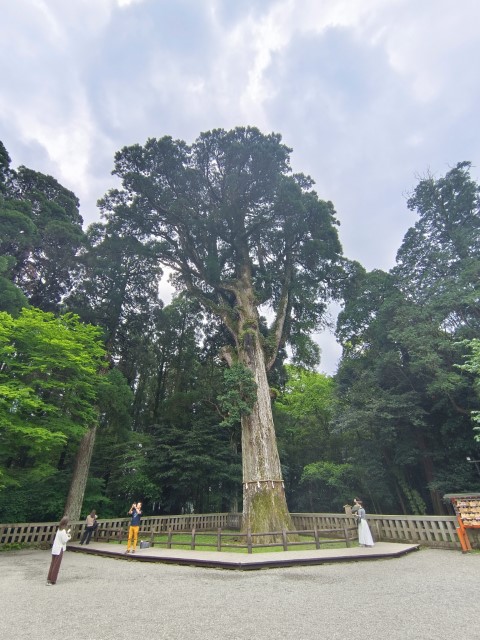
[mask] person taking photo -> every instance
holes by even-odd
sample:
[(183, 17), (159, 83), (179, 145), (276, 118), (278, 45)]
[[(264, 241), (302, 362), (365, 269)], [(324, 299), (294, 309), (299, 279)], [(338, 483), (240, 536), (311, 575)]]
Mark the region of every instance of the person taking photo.
[(142, 513), (142, 502), (134, 502), (131, 507), (128, 513), (131, 517), (129, 528), (126, 554), (131, 553), (135, 553), (137, 544), (140, 524)]

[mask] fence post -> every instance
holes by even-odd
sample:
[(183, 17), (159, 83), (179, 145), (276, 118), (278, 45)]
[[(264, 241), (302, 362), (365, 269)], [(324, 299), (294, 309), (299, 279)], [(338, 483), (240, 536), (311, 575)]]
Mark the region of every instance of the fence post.
[(221, 528), (218, 528), (217, 533), (217, 551), (221, 552)]
[(191, 545), (191, 549), (194, 550), (195, 548), (195, 538), (196, 532), (195, 527), (192, 528)]
[(314, 533), (315, 545), (317, 550), (320, 549), (320, 544), (319, 533), (316, 524), (314, 526)]
[(247, 529), (247, 543), (248, 553), (251, 554), (252, 552), (252, 537), (251, 530), (249, 529)]
[(168, 530), (167, 543), (167, 548), (170, 549), (172, 548), (172, 530), (170, 529)]
[(288, 551), (288, 545), (287, 534), (285, 529), (283, 529), (282, 532), (282, 537), (283, 547), (284, 551)]
[(345, 525), (343, 528), (345, 537), (346, 547), (350, 547), (349, 531), (347, 527)]

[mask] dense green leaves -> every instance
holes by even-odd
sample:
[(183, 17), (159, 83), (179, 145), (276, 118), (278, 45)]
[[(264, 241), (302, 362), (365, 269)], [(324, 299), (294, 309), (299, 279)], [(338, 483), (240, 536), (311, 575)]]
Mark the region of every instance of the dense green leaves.
[(408, 203), (409, 208), (418, 212), (419, 220), (407, 233), (397, 256), (397, 266), (394, 270), (400, 285), (410, 297), (420, 304), (427, 302), (434, 317), (446, 331), (470, 337), (477, 335), (480, 328), (480, 309), (478, 295), (478, 284), (480, 273), (480, 189), (470, 176), (470, 163), (462, 162), (437, 181), (432, 176), (420, 181)]
[[(77, 254), (84, 241), (84, 235), (78, 200), (74, 194), (58, 183), (55, 179), (22, 166), (15, 171), (9, 168), (10, 159), (1, 145), (0, 150), (0, 225), (2, 232), (0, 239), (0, 254), (9, 258), (9, 275), (12, 282), (19, 287), (31, 304), (47, 311), (56, 311), (64, 297), (72, 287), (77, 268)], [(9, 310), (3, 305), (2, 310)]]
[(246, 291), (251, 287), (257, 305), (265, 304), (272, 308), (276, 317), (267, 346), (274, 357), (279, 346), (291, 341), (295, 348), (296, 339), (321, 325), (329, 297), (338, 291), (337, 279), (341, 273), (341, 250), (336, 229), (335, 214), (332, 203), (321, 201), (311, 189), (312, 181), (304, 176), (291, 176), (288, 162), (290, 150), (282, 144), (279, 134), (262, 135), (256, 128), (238, 128), (231, 131), (217, 130), (202, 134), (192, 146), (168, 137), (148, 140), (144, 147), (137, 145), (123, 149), (115, 157), (115, 172), (122, 180), (123, 190), (111, 190), (101, 202), (102, 211), (109, 224), (122, 231), (127, 229), (144, 242), (155, 237), (161, 262), (173, 269), (177, 286), (186, 288), (211, 311), (219, 316), (235, 335), (236, 310), (240, 305), (238, 290)]
[[(465, 459), (472, 447), (473, 435), (469, 420), (470, 412), (476, 403), (470, 379), (459, 370), (458, 365), (464, 362), (466, 346), (458, 339), (479, 335), (479, 188), (469, 176), (469, 163), (461, 163), (441, 179), (428, 178), (420, 182), (408, 203), (409, 207), (418, 211), (419, 220), (407, 233), (397, 256), (397, 266), (388, 274), (380, 272), (365, 273), (360, 267), (355, 271), (346, 292), (345, 308), (339, 317), (337, 331), (344, 347), (344, 355), (337, 378), (339, 385), (339, 408), (336, 418), (338, 429), (351, 438), (351, 453), (369, 467), (373, 456), (386, 471), (377, 478), (381, 484), (363, 483), (363, 490), (382, 506), (388, 500), (406, 513), (431, 509), (438, 513), (443, 510), (442, 494), (455, 490), (472, 490), (478, 481), (468, 471)], [(371, 441), (370, 451), (365, 450), (364, 441)], [(385, 481), (390, 487), (385, 496)]]
[(83, 434), (97, 419), (96, 399), (99, 372), (105, 353), (100, 340), (101, 331), (97, 328), (80, 323), (77, 317), (70, 314), (59, 317), (33, 309), (24, 309), (16, 319), (4, 312), (0, 313), (0, 466), (2, 485), (16, 485), (54, 474), (63, 447), (70, 441), (78, 441)]
[(240, 422), (242, 415), (246, 415), (250, 414), (256, 397), (256, 384), (249, 369), (240, 363), (235, 363), (232, 367), (224, 370), (224, 390), (218, 397), (218, 401), (221, 413), (224, 417), (221, 423), (222, 426), (234, 426)]
[[(292, 510), (301, 511), (320, 511), (339, 510), (348, 498), (355, 493), (354, 468), (351, 463), (342, 461), (346, 441), (332, 430), (332, 418), (334, 410), (334, 396), (335, 384), (334, 379), (319, 373), (287, 364), (286, 369), (287, 379), (277, 395), (274, 406), (275, 420), (283, 462), (286, 485)], [(335, 484), (333, 479), (343, 477), (342, 483)], [(329, 469), (333, 475), (329, 475)]]
[[(458, 366), (459, 369), (473, 374), (474, 378), (474, 387), (478, 397), (480, 398), (480, 339), (473, 339), (473, 340), (463, 342), (464, 346), (467, 347), (467, 353), (464, 364)], [(474, 409), (471, 413), (472, 420), (480, 425), (480, 409)], [(480, 426), (475, 426), (474, 429), (476, 433), (475, 438), (480, 443)]]

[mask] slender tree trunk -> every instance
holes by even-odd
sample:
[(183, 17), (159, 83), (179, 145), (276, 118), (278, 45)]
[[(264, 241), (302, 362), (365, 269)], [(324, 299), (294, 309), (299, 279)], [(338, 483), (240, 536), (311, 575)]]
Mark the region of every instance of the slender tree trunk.
[(88, 430), (80, 442), (76, 457), (74, 468), (69, 491), (64, 511), (64, 514), (71, 520), (78, 520), (80, 517), (88, 475), (96, 437), (97, 425)]
[[(420, 436), (419, 435), (418, 440), (419, 447), (422, 453), (422, 462), (427, 486), (431, 486), (433, 483), (435, 478), (433, 461), (431, 456), (428, 452), (426, 443), (424, 437)], [(435, 515), (444, 515), (447, 511), (441, 495), (436, 489), (429, 489), (430, 496), (433, 509)]]
[(397, 496), (398, 499), (401, 506), (402, 512), (405, 515), (409, 514), (408, 513), (403, 497), (400, 487), (396, 478), (394, 478), (394, 485)]
[[(434, 489), (429, 489), (430, 496), (433, 508), (434, 514), (437, 515), (444, 515), (448, 512), (442, 499), (442, 495), (438, 491)], [(425, 476), (428, 484), (433, 483), (435, 477), (434, 473), (433, 462), (431, 457), (426, 454), (423, 458), (423, 464)]]

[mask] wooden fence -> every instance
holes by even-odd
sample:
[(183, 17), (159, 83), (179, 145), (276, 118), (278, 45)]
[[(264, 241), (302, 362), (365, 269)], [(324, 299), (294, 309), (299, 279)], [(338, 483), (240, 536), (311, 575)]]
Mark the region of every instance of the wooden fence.
[[(250, 555), (256, 549), (275, 547), (288, 551), (297, 546), (318, 549), (340, 544), (350, 547), (352, 541), (357, 538), (357, 527), (344, 527), (339, 529), (319, 530), (288, 530), (258, 533), (248, 531), (244, 533), (228, 531), (223, 531), (220, 527), (216, 532), (198, 531), (193, 527), (188, 537), (184, 532), (174, 532), (170, 530), (166, 533), (159, 534), (155, 526), (150, 529), (140, 529), (139, 536), (152, 546), (164, 547), (168, 549), (176, 548), (188, 548), (192, 550), (204, 547), (210, 548), (215, 547), (217, 551), (232, 549), (246, 549)], [(120, 532), (120, 537), (112, 538), (122, 543), (127, 537), (127, 530)], [(202, 538), (202, 533), (207, 535)]]
[[(198, 531), (215, 531), (219, 529), (240, 530), (242, 515), (233, 513), (219, 513), (215, 514), (196, 514), (186, 515), (141, 517), (142, 530), (151, 530), (153, 526), (158, 533), (171, 531), (176, 532), (191, 531), (193, 527)], [(0, 546), (11, 544), (35, 544), (48, 546), (52, 543), (59, 522), (50, 522), (48, 523), (28, 523), (0, 524)], [(121, 538), (121, 533), (127, 529), (130, 517), (118, 519), (99, 519), (96, 537), (100, 540), (116, 539)], [(85, 520), (80, 521), (70, 521), (69, 525), (72, 533), (72, 540), (78, 539), (85, 528)]]
[[(431, 547), (451, 549), (462, 549), (456, 530), (458, 524), (455, 516), (432, 516), (380, 515), (368, 514), (367, 519), (375, 540), (379, 541), (411, 543)], [(311, 528), (316, 525), (319, 529), (337, 527), (346, 522), (353, 522), (353, 518), (344, 514), (310, 514), (291, 514), (296, 528)], [(480, 536), (478, 531), (469, 530), (469, 535), (473, 549), (480, 549)]]
[[(413, 516), (391, 515), (368, 515), (367, 518), (374, 537), (377, 541), (400, 542), (419, 544), (430, 547), (453, 549), (461, 549), (456, 529), (457, 523), (455, 516)], [(220, 529), (238, 531), (241, 525), (242, 514), (220, 513), (216, 514), (201, 514), (142, 517), (142, 530), (154, 530), (159, 533), (166, 532), (205, 531), (216, 532)], [(58, 522), (40, 523), (0, 524), (0, 546), (11, 544), (32, 544), (49, 546), (52, 542)], [(328, 537), (328, 530), (341, 530), (355, 526), (353, 518), (343, 514), (318, 514), (305, 513), (292, 515), (295, 530), (318, 530), (322, 536)], [(129, 517), (120, 519), (99, 519), (98, 539), (121, 538), (121, 533), (128, 527)], [(70, 522), (73, 540), (79, 539), (85, 525), (83, 520)], [(480, 531), (469, 530), (472, 549), (480, 549)], [(119, 535), (114, 535), (117, 530)]]

